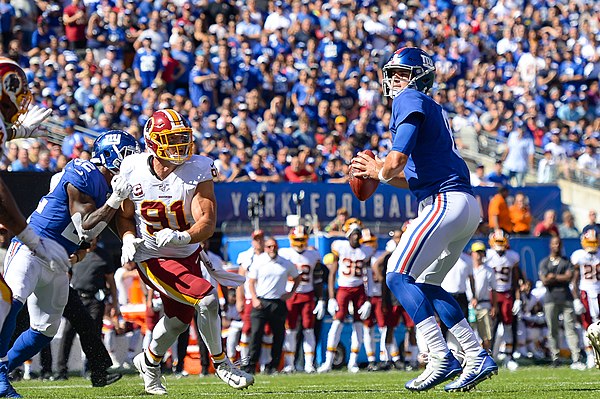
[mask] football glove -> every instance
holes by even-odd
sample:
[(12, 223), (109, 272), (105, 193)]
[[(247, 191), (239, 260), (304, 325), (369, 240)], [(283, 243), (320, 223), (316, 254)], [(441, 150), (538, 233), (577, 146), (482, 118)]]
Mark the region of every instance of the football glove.
[(156, 241), (156, 243), (159, 248), (167, 246), (168, 247), (174, 247), (186, 245), (190, 243), (191, 239), (190, 234), (186, 231), (176, 231), (169, 228), (164, 229), (159, 231), (154, 234)]
[(582, 315), (586, 313), (586, 310), (582, 302), (579, 298), (575, 298), (573, 302), (574, 308), (576, 315)]
[(360, 319), (364, 321), (368, 319), (371, 313), (372, 306), (370, 302), (366, 301), (358, 310), (358, 312)]
[(46, 133), (41, 130), (37, 130), (40, 125), (51, 115), (53, 109), (44, 108), (34, 105), (26, 113), (19, 116), (18, 121), (13, 127), (14, 131), (14, 135), (11, 139), (35, 137)]
[(316, 315), (316, 319), (318, 320), (322, 320), (325, 315), (325, 301), (323, 300), (319, 300), (316, 305), (314, 311), (313, 309), (313, 314)]
[(129, 262), (134, 260), (134, 257), (138, 247), (145, 241), (141, 238), (136, 238), (133, 234), (129, 233), (124, 235), (123, 240), (122, 247), (121, 264), (123, 265)]
[(327, 309), (328, 311), (331, 316), (334, 316), (337, 311), (339, 310), (339, 306), (336, 299), (335, 298), (331, 298), (328, 300)]
[(514, 302), (512, 309), (512, 313), (516, 316), (516, 315), (520, 314), (522, 306), (522, 302), (520, 299), (516, 299)]
[(112, 178), (111, 183), (112, 189), (112, 193), (106, 202), (107, 205), (115, 209), (118, 209), (123, 201), (128, 198), (131, 191), (132, 187), (124, 177), (117, 175)]

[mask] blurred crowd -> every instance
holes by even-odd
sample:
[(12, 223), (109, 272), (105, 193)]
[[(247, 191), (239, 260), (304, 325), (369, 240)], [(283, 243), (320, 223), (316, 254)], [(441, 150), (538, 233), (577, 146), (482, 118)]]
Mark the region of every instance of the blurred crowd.
[(313, 181), (344, 182), (349, 162), (358, 149), (369, 149), (384, 156), (393, 144), (388, 127), (390, 112), (380, 90), (381, 68), (395, 49), (404, 46), (420, 46), (434, 56), (437, 79), (431, 94), (446, 110), (459, 147), (476, 150), (482, 137), (495, 139), (503, 145), (504, 170), (517, 185), (534, 166), (531, 156), (535, 148), (546, 152), (537, 181), (549, 182), (561, 175), (577, 174), (591, 184), (598, 178), (600, 119), (600, 3), (592, 1), (521, 0), (459, 1), (294, 0), (280, 1), (184, 0), (168, 1), (129, 0), (1, 1), (1, 52), (25, 67), (36, 101), (55, 110), (54, 117), (66, 134), (62, 147), (46, 142), (11, 145), (0, 167), (11, 170), (59, 170), (70, 157), (87, 157), (91, 138), (75, 130), (76, 125), (96, 133), (110, 128), (124, 128), (143, 141), (143, 125), (155, 109), (172, 107), (188, 117), (193, 127), (198, 152), (216, 158), (223, 181)]

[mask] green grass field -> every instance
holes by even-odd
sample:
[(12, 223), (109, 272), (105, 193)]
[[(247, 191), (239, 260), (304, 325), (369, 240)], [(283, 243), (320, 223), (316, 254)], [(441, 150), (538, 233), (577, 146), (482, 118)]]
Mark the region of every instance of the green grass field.
[[(285, 399), (286, 398), (360, 398), (365, 399), (417, 397), (421, 399), (432, 398), (442, 398), (446, 396), (467, 396), (473, 398), (500, 398), (549, 399), (566, 398), (573, 399), (598, 398), (600, 394), (600, 371), (595, 370), (583, 371), (573, 371), (565, 367), (554, 369), (546, 367), (524, 367), (515, 372), (501, 370), (499, 375), (482, 383), (474, 390), (468, 393), (447, 393), (440, 387), (424, 393), (411, 393), (403, 388), (404, 383), (418, 373), (414, 372), (359, 373), (355, 375), (340, 371), (324, 375), (308, 375), (304, 374), (269, 376), (256, 375), (256, 384), (245, 391), (234, 391), (215, 377), (201, 378), (194, 376), (178, 379), (167, 375), (168, 397), (181, 398), (219, 398), (240, 397)], [(26, 398), (59, 398), (63, 399), (112, 398), (129, 398), (145, 396), (141, 379), (136, 375), (128, 375), (113, 385), (102, 388), (92, 388), (90, 382), (74, 376), (67, 381), (55, 382), (21, 381), (14, 384), (15, 388)]]

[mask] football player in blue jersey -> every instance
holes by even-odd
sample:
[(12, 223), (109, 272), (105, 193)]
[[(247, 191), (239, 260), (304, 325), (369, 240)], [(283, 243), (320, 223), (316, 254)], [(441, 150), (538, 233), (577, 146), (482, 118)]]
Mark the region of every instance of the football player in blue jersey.
[[(418, 48), (405, 47), (397, 50), (383, 68), (383, 94), (393, 99), (390, 127), (394, 140), (392, 149), (385, 159), (373, 159), (361, 152), (353, 160), (354, 176), (374, 178), (396, 187), (409, 188), (419, 201), (418, 217), (410, 223), (399, 244), (389, 259), (386, 280), (389, 287), (410, 315), (428, 345), (430, 361), (422, 374), (405, 385), (407, 389), (415, 391), (427, 390), (459, 375), (457, 380), (446, 385), (445, 391), (467, 391), (497, 372), (497, 365), (479, 343), (455, 299), (440, 286), (444, 277), (455, 263), (479, 224), (480, 210), (471, 188), (468, 168), (458, 152), (445, 112), (426, 92), (433, 86), (435, 67), (430, 56)], [(434, 316), (434, 310), (459, 342), (465, 353), (466, 361), (464, 370), (450, 351)]]
[[(68, 163), (58, 181), (48, 194), (40, 200), (37, 208), (29, 218), (29, 227), (38, 235), (58, 243), (66, 258), (70, 254), (75, 254), (83, 243), (88, 242), (98, 236), (111, 220), (123, 201), (131, 191), (131, 186), (117, 174), (122, 160), (128, 155), (139, 152), (139, 146), (134, 137), (123, 131), (108, 131), (95, 140), (92, 161), (74, 159)], [(53, 267), (17, 237), (9, 247), (4, 266), (5, 280), (12, 292), (12, 307), (5, 319), (0, 335), (0, 397), (19, 397), (4, 375), (34, 355), (51, 341), (58, 330), (63, 310), (68, 300), (69, 284), (66, 267)], [(16, 317), (28, 298), (28, 308), (30, 316), (30, 328), (19, 336), (8, 352), (8, 346), (15, 327)]]

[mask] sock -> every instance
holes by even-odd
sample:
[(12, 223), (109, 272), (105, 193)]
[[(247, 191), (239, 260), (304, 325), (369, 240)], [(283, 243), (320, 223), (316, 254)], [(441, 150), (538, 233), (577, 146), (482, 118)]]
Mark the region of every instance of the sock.
[(366, 354), (367, 354), (368, 362), (374, 362), (376, 361), (374, 341), (374, 327), (368, 327), (364, 326), (364, 343)]
[(284, 356), (284, 367), (290, 367), (294, 365), (295, 355), (296, 349), (297, 331), (288, 329), (287, 328), (283, 346)]
[(475, 335), (468, 322), (463, 318), (461, 321), (449, 329), (450, 333), (457, 339), (464, 352), (468, 355), (477, 355), (481, 350), (481, 346)]
[(359, 349), (352, 349), (352, 351), (349, 357), (348, 367), (350, 367), (357, 366), (358, 350)]
[(15, 299), (13, 299), (11, 308), (7, 316), (1, 331), (0, 332), (0, 361), (5, 361), (7, 360), (6, 356), (8, 351), (12, 336), (15, 330), (16, 326), (16, 322), (18, 314), (23, 307), (23, 303)]
[(262, 366), (266, 366), (270, 364), (272, 360), (271, 351), (272, 350), (273, 338), (272, 334), (269, 335), (265, 335), (264, 334), (261, 348), (261, 352), (259, 362)]
[(389, 288), (400, 302), (413, 321), (417, 324), (430, 317), (434, 316), (434, 311), (432, 305), (419, 286), (415, 283), (415, 279), (411, 276), (398, 273), (392, 272), (387, 274), (386, 279)]
[(457, 301), (446, 291), (441, 287), (436, 285), (421, 283), (417, 283), (417, 285), (430, 302), (443, 323), (449, 328), (455, 325), (464, 319), (464, 315)]
[(388, 331), (388, 327), (385, 326), (380, 328), (380, 345), (379, 358), (381, 362), (385, 362), (389, 361), (389, 357), (388, 353), (389, 344), (386, 344)]
[(240, 339), (240, 344), (239, 342), (240, 348), (240, 357), (242, 361), (245, 361), (249, 356), (249, 351), (250, 349), (248, 344), (249, 338), (248, 340), (248, 335), (242, 333)]
[(333, 320), (331, 327), (328, 334), (327, 341), (327, 351), (336, 352), (337, 348), (340, 338), (342, 330), (342, 324), (340, 320)]
[(444, 357), (449, 350), (445, 340), (444, 339), (440, 328), (436, 322), (435, 317), (432, 316), (428, 318), (417, 324), (417, 329), (422, 335), (427, 345), (427, 347), (430, 353), (435, 353), (440, 355)]
[(328, 350), (326, 352), (324, 365), (328, 366), (327, 367), (331, 368), (333, 364), (333, 359), (335, 352)]
[(304, 331), (303, 350), (304, 352), (305, 368), (310, 367), (308, 368), (314, 367), (314, 355), (316, 343), (314, 329), (305, 329)]
[(226, 357), (224, 352), (221, 352), (220, 354), (212, 356), (213, 362), (215, 365), (215, 366), (225, 361)]
[(30, 328), (19, 336), (8, 353), (8, 368), (9, 372), (13, 370), (27, 360), (31, 358), (52, 341), (52, 338)]
[(159, 365), (162, 360), (163, 356), (159, 356), (153, 353), (151, 350), (148, 349), (144, 352), (145, 356), (144, 354), (145, 361), (147, 366), (151, 367), (155, 367)]

